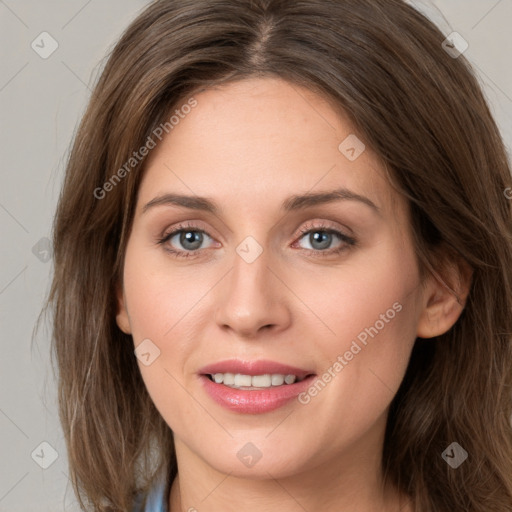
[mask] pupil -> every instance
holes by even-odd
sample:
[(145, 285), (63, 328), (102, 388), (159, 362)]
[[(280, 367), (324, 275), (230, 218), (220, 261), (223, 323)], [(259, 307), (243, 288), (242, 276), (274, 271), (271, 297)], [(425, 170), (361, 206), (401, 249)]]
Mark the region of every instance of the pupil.
[[(332, 235), (331, 233), (323, 232), (315, 232), (310, 234), (310, 242), (313, 248), (318, 249), (325, 249), (329, 247)], [(321, 246), (314, 246), (318, 241)]]
[[(191, 232), (182, 232), (180, 238), (180, 242), (184, 248), (189, 249), (187, 250), (192, 250), (196, 249), (200, 247), (202, 242), (202, 233), (190, 231)], [(192, 245), (186, 245), (190, 243)]]

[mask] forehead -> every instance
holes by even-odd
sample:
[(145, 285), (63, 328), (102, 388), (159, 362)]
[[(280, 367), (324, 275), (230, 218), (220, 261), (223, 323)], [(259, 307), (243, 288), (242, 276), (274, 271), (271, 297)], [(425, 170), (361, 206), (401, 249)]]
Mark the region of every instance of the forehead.
[[(245, 80), (211, 88), (193, 95), (197, 105), (180, 119), (149, 154), (139, 194), (140, 202), (149, 200), (155, 195), (171, 191), (202, 196), (215, 196), (220, 203), (238, 202), (240, 206), (253, 202), (280, 202), (291, 194), (344, 187), (371, 197), (373, 201), (384, 209), (397, 199), (384, 175), (383, 166), (379, 159), (364, 142), (364, 138), (358, 134), (349, 118), (328, 99), (300, 86), (275, 78), (259, 78)], [(174, 107), (178, 110), (191, 98), (185, 98)]]

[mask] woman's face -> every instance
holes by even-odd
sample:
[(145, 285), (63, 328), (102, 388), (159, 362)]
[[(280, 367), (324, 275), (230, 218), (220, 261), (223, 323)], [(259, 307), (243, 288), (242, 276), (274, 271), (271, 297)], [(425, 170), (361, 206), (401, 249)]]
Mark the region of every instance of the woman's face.
[[(385, 179), (382, 166), (346, 118), (341, 118), (324, 99), (303, 88), (269, 78), (243, 81), (196, 94), (197, 103), (151, 151), (139, 192), (133, 225), (127, 247), (117, 322), (121, 329), (132, 334), (142, 376), (155, 405), (175, 435), (178, 458), (187, 456), (220, 472), (257, 478), (287, 476), (330, 462), (377, 461), (381, 450), (388, 407), (402, 381), (427, 302), (426, 289), (420, 285), (406, 204)], [(304, 380), (290, 384), (282, 381), (288, 374)], [(183, 231), (157, 242), (178, 228)], [(217, 375), (215, 383), (206, 374)]]

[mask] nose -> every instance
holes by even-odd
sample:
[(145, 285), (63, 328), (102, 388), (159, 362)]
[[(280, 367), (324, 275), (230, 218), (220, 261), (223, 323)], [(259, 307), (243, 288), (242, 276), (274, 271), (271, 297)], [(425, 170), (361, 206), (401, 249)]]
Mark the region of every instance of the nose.
[(275, 334), (287, 328), (291, 321), (291, 315), (288, 303), (289, 297), (283, 277), (279, 276), (279, 272), (269, 266), (265, 250), (255, 261), (248, 263), (236, 253), (234, 259), (234, 266), (219, 286), (216, 301), (215, 321), (220, 328), (225, 331), (230, 331), (238, 337), (254, 339), (265, 331)]

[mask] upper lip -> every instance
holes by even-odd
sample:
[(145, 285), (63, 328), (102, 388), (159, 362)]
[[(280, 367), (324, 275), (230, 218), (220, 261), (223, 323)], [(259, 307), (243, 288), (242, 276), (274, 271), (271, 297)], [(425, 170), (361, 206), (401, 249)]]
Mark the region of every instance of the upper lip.
[(309, 375), (315, 374), (314, 372), (269, 360), (262, 360), (248, 361), (234, 359), (217, 362), (206, 366), (199, 370), (199, 374), (212, 375), (216, 373), (230, 373), (248, 375), (253, 376), (257, 375), (272, 374), (295, 375), (297, 378), (302, 379)]

